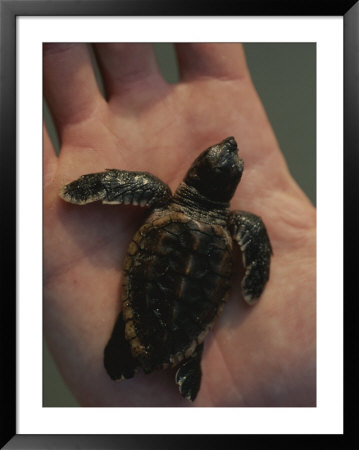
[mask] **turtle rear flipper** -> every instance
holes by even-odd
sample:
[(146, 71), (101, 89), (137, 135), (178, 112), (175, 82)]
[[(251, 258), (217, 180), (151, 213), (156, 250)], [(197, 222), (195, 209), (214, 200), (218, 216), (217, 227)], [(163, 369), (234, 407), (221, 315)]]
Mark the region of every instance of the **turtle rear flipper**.
[(138, 206), (155, 207), (162, 207), (169, 203), (172, 197), (171, 191), (167, 184), (163, 182), (152, 174), (145, 172), (136, 172), (113, 169), (108, 169), (104, 172), (94, 173), (85, 175), (66, 185), (60, 190), (59, 194), (61, 198), (68, 202), (81, 205), (100, 200), (104, 203), (109, 204), (129, 204)]
[(132, 356), (129, 343), (125, 340), (125, 325), (121, 312), (119, 315), (114, 327), (111, 337), (104, 351), (104, 361), (105, 369), (113, 380), (120, 380), (124, 378), (131, 378), (134, 376), (137, 365), (137, 361)]
[(242, 283), (242, 289), (245, 301), (251, 305), (260, 297), (269, 278), (270, 264), (272, 250), (270, 242), (265, 226), (260, 217), (245, 211), (233, 211), (230, 215), (229, 226), (232, 237), (239, 245), (242, 252), (243, 262), (245, 269), (245, 274)]
[(180, 365), (175, 377), (175, 380), (179, 387), (179, 390), (182, 396), (188, 400), (194, 401), (198, 393), (200, 387), (202, 374), (201, 367), (201, 359), (203, 351), (203, 343), (198, 346), (196, 350), (190, 358), (186, 360)]

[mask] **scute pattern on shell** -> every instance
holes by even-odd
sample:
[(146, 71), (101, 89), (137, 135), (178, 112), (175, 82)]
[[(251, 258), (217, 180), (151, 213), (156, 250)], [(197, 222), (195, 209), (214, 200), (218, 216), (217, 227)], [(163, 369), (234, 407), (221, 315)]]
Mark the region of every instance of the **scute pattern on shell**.
[(133, 335), (129, 336), (133, 354), (137, 357), (145, 371), (151, 371), (155, 368), (174, 365), (182, 359), (189, 357), (198, 344), (202, 342), (225, 300), (229, 289), (232, 272), (232, 238), (222, 226), (203, 224), (178, 212), (154, 213), (134, 236), (125, 265), (123, 301), (124, 318), (130, 325)]

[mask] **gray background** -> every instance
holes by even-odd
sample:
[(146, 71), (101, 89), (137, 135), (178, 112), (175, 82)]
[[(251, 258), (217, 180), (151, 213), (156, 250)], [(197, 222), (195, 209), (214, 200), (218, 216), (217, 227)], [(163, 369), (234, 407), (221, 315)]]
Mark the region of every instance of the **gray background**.
[[(269, 43), (248, 43), (244, 45), (248, 65), (256, 88), (264, 106), (292, 175), (312, 202), (316, 204), (316, 47), (314, 43), (287, 43), (283, 44)], [(43, 406), (79, 406), (69, 390), (64, 384), (44, 341), (43, 390)], [(170, 83), (178, 82), (178, 72), (172, 44), (155, 44), (156, 53), (160, 67), (165, 77)], [(58, 142), (48, 109), (45, 104), (44, 113), (51, 137), (58, 149)]]

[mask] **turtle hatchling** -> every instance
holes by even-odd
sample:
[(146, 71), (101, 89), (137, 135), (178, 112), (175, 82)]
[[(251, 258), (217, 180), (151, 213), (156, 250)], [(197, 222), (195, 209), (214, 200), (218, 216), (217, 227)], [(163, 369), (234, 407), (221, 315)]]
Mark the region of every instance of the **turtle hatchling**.
[(183, 397), (193, 402), (199, 392), (202, 374), (201, 362), (204, 340), (222, 310), (228, 296), (233, 272), (233, 248), (236, 243), (241, 250), (245, 271), (241, 284), (243, 296), (247, 303), (252, 304), (260, 297), (269, 278), (272, 249), (266, 229), (260, 217), (248, 212), (229, 209), (229, 203), (241, 178), (244, 165), (238, 154), (237, 143), (233, 137), (228, 137), (221, 142), (208, 148), (197, 157), (173, 195), (167, 185), (151, 173), (110, 169), (103, 172), (84, 175), (61, 188), (60, 195), (65, 201), (80, 205), (100, 200), (107, 204), (130, 204), (148, 208), (148, 217), (130, 241), (123, 269), (122, 298), (122, 308), (104, 352), (104, 365), (110, 377), (115, 380), (132, 377), (140, 367), (146, 373), (170, 367), (177, 367), (175, 380)]

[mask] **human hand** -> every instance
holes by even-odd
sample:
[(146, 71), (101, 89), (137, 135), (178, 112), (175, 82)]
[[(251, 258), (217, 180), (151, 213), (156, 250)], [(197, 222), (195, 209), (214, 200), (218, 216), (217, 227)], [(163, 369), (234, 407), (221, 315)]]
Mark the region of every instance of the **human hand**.
[(167, 85), (157, 70), (151, 45), (145, 44), (96, 45), (95, 50), (104, 80), (107, 100), (102, 97), (96, 83), (87, 45), (52, 44), (44, 47), (44, 78), (45, 94), (61, 137), (61, 153), (57, 159), (45, 129), (44, 138), (44, 325), (47, 341), (65, 381), (83, 406), (190, 406), (189, 402), (181, 398), (174, 380), (175, 368), (148, 374), (138, 373), (134, 378), (116, 383), (109, 378), (103, 366), (103, 352), (120, 308), (121, 268), (129, 241), (142, 222), (145, 211), (134, 206), (114, 206), (97, 203), (81, 206), (65, 204), (58, 196), (58, 191), (65, 184), (84, 174), (112, 168), (152, 172), (175, 190), (194, 159), (204, 149), (228, 136), (235, 136), (245, 167), (242, 179), (230, 208), (248, 210), (262, 217), (270, 236), (274, 254), (269, 282), (257, 305), (248, 307), (240, 294), (240, 279), (236, 278), (228, 303), (206, 341), (202, 362), (202, 384), (194, 406), (315, 406), (315, 210), (291, 177), (249, 76), (242, 47), (236, 44), (186, 44), (176, 45), (182, 81), (175, 85)]

